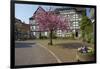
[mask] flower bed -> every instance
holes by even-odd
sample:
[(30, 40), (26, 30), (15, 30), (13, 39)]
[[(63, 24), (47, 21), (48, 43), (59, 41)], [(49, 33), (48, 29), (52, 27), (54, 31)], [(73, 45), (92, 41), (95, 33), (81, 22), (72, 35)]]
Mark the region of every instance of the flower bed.
[(94, 59), (94, 52), (93, 48), (84, 46), (85, 47), (78, 48), (77, 55), (76, 55), (78, 60), (83, 61), (93, 61)]

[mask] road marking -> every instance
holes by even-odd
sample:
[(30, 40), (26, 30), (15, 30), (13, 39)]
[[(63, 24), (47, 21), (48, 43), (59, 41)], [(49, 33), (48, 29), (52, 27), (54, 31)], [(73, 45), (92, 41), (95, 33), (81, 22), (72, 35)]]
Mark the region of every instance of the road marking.
[(41, 46), (39, 43), (38, 45), (51, 53), (56, 59), (58, 63), (62, 63), (62, 62), (52, 51), (47, 48), (43, 46), (42, 47), (42, 43)]

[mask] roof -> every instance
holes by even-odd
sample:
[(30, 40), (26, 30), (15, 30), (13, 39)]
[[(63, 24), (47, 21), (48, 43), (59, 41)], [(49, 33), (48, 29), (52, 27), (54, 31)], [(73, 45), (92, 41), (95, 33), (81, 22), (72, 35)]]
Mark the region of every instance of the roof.
[(23, 22), (19, 19), (15, 17), (15, 23), (21, 23)]
[(85, 8), (79, 7), (65, 7), (63, 8), (59, 8), (55, 9), (55, 11), (59, 11), (70, 10), (76, 10), (78, 12), (85, 10)]
[(29, 20), (33, 20), (35, 18), (35, 14), (36, 14), (40, 11), (46, 12), (40, 5), (35, 12), (34, 11), (33, 16), (30, 17)]
[(60, 11), (69, 10), (73, 10), (71, 9), (75, 10), (75, 8), (67, 8), (69, 7), (65, 8), (66, 7), (62, 8), (56, 8), (55, 11)]
[(40, 6), (39, 6), (36, 11), (35, 11), (33, 15), (40, 11), (42, 11), (47, 12)]
[(29, 19), (29, 20), (33, 20), (33, 16), (32, 15)]
[(75, 8), (77, 11), (81, 11), (86, 10), (85, 8), (79, 7), (75, 7)]

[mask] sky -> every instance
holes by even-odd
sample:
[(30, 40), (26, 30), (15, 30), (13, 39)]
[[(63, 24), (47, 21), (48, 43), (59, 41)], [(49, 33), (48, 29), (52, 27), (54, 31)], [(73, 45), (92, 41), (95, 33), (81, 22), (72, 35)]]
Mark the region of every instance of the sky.
[[(29, 19), (34, 13), (35, 12), (39, 5), (35, 5), (27, 4), (15, 4), (15, 17), (21, 20), (21, 21), (26, 23), (29, 24)], [(41, 5), (41, 8), (42, 6), (44, 10), (48, 10), (50, 7), (54, 8), (54, 6), (47, 6)], [(87, 12), (86, 10), (87, 16), (89, 16), (89, 8), (86, 8)], [(57, 7), (56, 5), (55, 7)], [(59, 5), (58, 7), (60, 7)]]
[(19, 19), (23, 22), (23, 21), (28, 24), (29, 23), (29, 19), (34, 13), (37, 9), (38, 7), (39, 6), (43, 7), (44, 10), (49, 10), (50, 7), (54, 8), (54, 6), (49, 6), (37, 5), (31, 5), (27, 4), (29, 5), (25, 4), (15, 4), (15, 17)]

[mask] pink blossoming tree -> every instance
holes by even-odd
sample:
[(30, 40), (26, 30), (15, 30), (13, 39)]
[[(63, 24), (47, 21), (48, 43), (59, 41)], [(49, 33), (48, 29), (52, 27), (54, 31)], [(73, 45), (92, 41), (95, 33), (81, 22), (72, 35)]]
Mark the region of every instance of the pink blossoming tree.
[(50, 43), (48, 44), (52, 45), (53, 44), (52, 41), (52, 37), (53, 31), (62, 30), (62, 31), (67, 30), (68, 30), (69, 26), (69, 22), (68, 22), (67, 18), (64, 17), (60, 15), (55, 13), (56, 12), (50, 11), (47, 12), (39, 11), (39, 13), (37, 13), (35, 18), (36, 22), (40, 25), (39, 26), (40, 31), (47, 31), (51, 33), (49, 33), (50, 35)]

